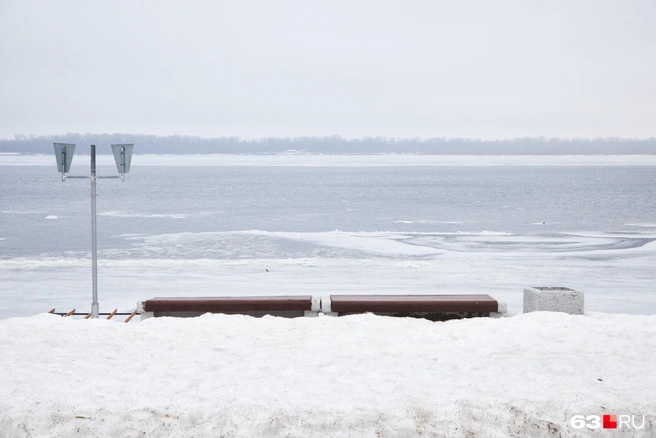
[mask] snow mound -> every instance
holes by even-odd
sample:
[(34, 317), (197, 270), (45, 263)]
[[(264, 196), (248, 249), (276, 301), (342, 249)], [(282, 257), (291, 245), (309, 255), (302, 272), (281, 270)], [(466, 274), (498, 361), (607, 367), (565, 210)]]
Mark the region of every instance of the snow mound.
[(656, 316), (589, 314), (583, 316), (538, 312), (506, 318), (483, 318), (435, 323), (423, 320), (368, 315), (288, 319), (266, 317), (259, 319), (237, 315), (208, 315), (186, 319), (158, 318), (127, 324), (103, 320), (75, 320), (48, 315), (0, 320), (0, 429), (3, 437), (54, 436), (299, 436), (533, 436), (584, 436), (569, 425), (572, 415), (632, 414), (645, 416), (645, 426), (635, 436), (653, 436), (656, 429)]

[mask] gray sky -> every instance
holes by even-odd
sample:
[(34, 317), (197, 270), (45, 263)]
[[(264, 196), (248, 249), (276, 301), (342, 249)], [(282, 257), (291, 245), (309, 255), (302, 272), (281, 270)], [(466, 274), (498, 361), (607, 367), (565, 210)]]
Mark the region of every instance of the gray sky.
[(362, 136), (510, 138), (524, 136), (597, 136), (656, 137), (656, 0), (432, 1), (242, 1), (0, 0), (0, 138), (18, 134), (55, 134), (69, 132), (112, 132), (214, 136), (236, 135), (241, 137), (325, 135)]

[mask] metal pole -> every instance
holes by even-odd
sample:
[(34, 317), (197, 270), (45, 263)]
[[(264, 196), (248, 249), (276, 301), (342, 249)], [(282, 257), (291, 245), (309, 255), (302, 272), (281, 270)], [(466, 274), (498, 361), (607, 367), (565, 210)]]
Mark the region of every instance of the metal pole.
[(125, 165), (125, 148), (123, 145), (121, 148), (121, 152), (120, 156), (121, 166), (120, 173), (121, 181), (124, 181)]
[(91, 145), (91, 149), (90, 153), (91, 157), (91, 174), (90, 178), (91, 182), (91, 204), (92, 238), (92, 314), (92, 318), (97, 319), (99, 316), (99, 309), (97, 283), (97, 237), (96, 214), (96, 160), (95, 145)]
[(63, 165), (62, 168), (62, 182), (65, 181), (66, 161), (66, 149), (64, 148), (62, 148), (61, 157)]

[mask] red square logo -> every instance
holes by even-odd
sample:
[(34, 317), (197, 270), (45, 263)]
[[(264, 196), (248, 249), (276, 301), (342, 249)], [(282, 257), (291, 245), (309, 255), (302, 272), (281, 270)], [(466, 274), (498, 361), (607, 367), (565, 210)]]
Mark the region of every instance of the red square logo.
[(615, 429), (617, 428), (617, 416), (615, 415), (603, 415), (603, 428), (608, 429), (606, 428)]

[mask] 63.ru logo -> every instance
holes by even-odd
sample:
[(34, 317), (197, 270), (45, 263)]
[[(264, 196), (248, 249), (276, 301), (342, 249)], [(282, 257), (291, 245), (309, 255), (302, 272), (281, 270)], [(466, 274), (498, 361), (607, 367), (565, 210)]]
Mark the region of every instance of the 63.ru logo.
[(636, 425), (636, 418), (640, 419), (640, 416), (632, 415), (612, 415), (608, 414), (601, 417), (597, 415), (591, 415), (587, 416), (581, 415), (575, 415), (571, 417), (570, 422), (571, 427), (578, 429), (582, 429), (586, 427), (590, 429), (597, 429), (603, 426), (604, 429), (642, 429), (645, 424), (645, 416), (642, 414), (642, 421), (640, 425)]

